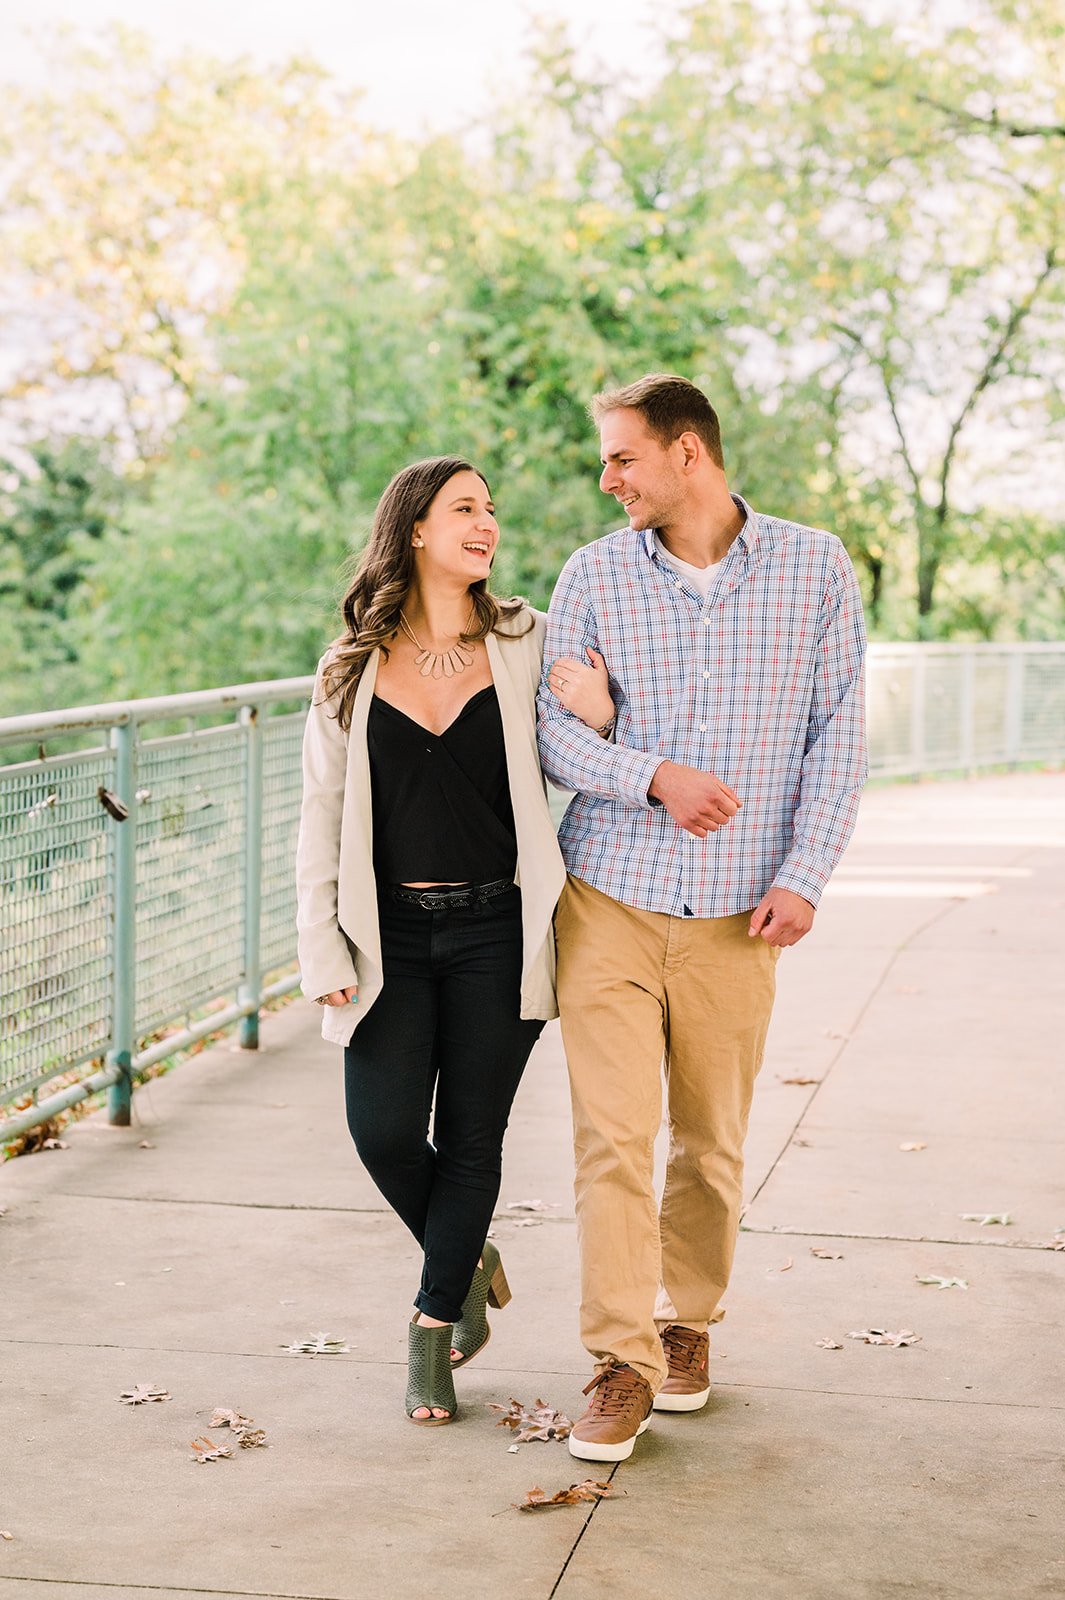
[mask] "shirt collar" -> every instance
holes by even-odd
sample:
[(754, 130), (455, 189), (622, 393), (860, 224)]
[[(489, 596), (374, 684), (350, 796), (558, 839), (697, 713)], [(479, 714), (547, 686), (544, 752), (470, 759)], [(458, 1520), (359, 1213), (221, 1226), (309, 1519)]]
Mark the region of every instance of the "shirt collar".
[[(747, 554), (752, 552), (758, 538), (758, 516), (745, 500), (735, 492), (730, 495), (737, 508), (743, 512), (745, 520), (737, 535), (737, 542), (742, 544)], [(647, 556), (653, 558), (655, 554), (655, 536), (658, 530), (654, 528), (649, 528), (642, 531), (643, 546)]]

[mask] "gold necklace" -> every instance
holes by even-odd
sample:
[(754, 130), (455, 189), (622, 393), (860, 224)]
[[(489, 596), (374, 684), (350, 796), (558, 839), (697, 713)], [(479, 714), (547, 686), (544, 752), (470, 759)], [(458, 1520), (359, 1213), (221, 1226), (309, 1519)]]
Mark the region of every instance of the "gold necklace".
[[(415, 659), (415, 665), (419, 667), (421, 676), (434, 679), (449, 678), (463, 671), (475, 658), (475, 649), (460, 639), (455, 645), (444, 651), (431, 651), (422, 645), (401, 610), (399, 616), (401, 626), (419, 652)], [(473, 619), (474, 613), (472, 609), (466, 626)]]

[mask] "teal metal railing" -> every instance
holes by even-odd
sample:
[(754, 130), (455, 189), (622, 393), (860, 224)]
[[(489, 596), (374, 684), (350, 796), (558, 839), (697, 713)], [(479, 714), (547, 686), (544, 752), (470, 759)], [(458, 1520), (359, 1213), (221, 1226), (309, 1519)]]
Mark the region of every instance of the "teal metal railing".
[[(108, 1088), (111, 1120), (129, 1122), (131, 1086), (147, 1067), (223, 1026), (239, 1022), (243, 1046), (256, 1047), (260, 1005), (298, 986), (296, 974), (279, 974), (295, 957), (294, 857), (300, 790), (300, 743), (312, 678), (299, 678), (0, 720), (0, 745), (38, 747), (38, 755), (0, 768), (0, 1104), (32, 1098), (0, 1124), (0, 1144), (100, 1089)], [(1020, 645), (876, 644), (869, 649), (868, 692), (872, 775), (887, 778), (1065, 760), (1065, 643)], [(57, 1089), (54, 1082), (101, 1060), (104, 1066)], [(179, 729), (148, 738), (144, 730), (164, 723)], [(92, 749), (59, 750), (88, 736)]]
[[(296, 974), (265, 980), (293, 962), (295, 953), (293, 865), (300, 793), (300, 742), (312, 678), (305, 677), (0, 720), (0, 745), (37, 745), (37, 756), (0, 769), (0, 1103), (31, 1100), (0, 1123), (2, 1142), (106, 1087), (112, 1122), (128, 1123), (133, 1083), (149, 1066), (220, 1028), (239, 1021), (242, 1046), (256, 1048), (260, 1006), (299, 985)], [(103, 1067), (49, 1092), (48, 1085), (102, 1059)], [(88, 736), (91, 748), (50, 753)], [(161, 724), (179, 729), (148, 737)]]

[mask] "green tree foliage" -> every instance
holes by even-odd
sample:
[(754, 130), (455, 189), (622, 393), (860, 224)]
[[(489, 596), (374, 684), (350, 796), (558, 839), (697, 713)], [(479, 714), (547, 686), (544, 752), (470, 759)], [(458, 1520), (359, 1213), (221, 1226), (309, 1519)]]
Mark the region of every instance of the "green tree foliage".
[[(41, 477), (8, 483), (0, 538), (2, 666), (28, 707), (43, 698), (15, 661), (63, 663), (82, 700), (308, 671), (335, 626), (334, 602), (388, 476), (412, 457), (455, 449), (485, 467), (505, 526), (496, 584), (544, 604), (565, 555), (618, 521), (597, 490), (597, 446), (585, 409), (593, 391), (651, 370), (679, 370), (707, 388), (722, 414), (730, 479), (757, 506), (839, 531), (861, 572), (875, 629), (885, 636), (1048, 637), (1062, 632), (1062, 223), (1065, 104), (1061, 18), (1051, 0), (973, 0), (966, 27), (844, 0), (780, 6), (765, 0), (700, 0), (663, 19), (666, 63), (656, 82), (633, 92), (579, 68), (564, 28), (541, 29), (531, 45), (527, 94), (497, 112), (472, 146), (444, 136), (405, 144), (362, 127), (357, 102), (308, 62), (266, 72), (192, 55), (163, 62), (138, 38), (117, 32), (95, 50), (62, 48), (50, 92), (15, 95), (0, 114), (8, 203), (0, 220), (15, 298), (36, 284), (37, 334), (0, 402), (0, 425), (28, 437), (46, 412), (57, 435), (81, 434), (85, 502), (63, 522), (63, 453), (38, 453)], [(16, 572), (18, 553), (44, 499), (56, 515), (55, 548)]]

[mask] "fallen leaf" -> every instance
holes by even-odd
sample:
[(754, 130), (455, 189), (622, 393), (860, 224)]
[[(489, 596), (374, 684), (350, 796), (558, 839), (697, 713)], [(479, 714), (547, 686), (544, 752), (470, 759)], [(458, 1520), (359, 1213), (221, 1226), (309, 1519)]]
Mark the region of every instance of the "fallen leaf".
[(843, 1348), (842, 1343), (833, 1340), (829, 1338), (825, 1338), (814, 1341), (817, 1347), (830, 1350), (839, 1350)]
[(789, 1256), (784, 1264), (778, 1269), (781, 1273), (792, 1269), (793, 1265), (794, 1265), (793, 1258)]
[(346, 1341), (334, 1339), (321, 1332), (314, 1336), (280, 1347), (288, 1353), (325, 1354), (348, 1353), (350, 1348)]
[(794, 1145), (802, 1147), (811, 1147), (811, 1141), (804, 1138), (795, 1138), (791, 1141)]
[(927, 1148), (927, 1144), (922, 1141), (912, 1141), (900, 1144), (899, 1149), (904, 1152), (918, 1152)]
[(136, 1405), (152, 1401), (166, 1401), (172, 1398), (169, 1392), (162, 1388), (143, 1384), (136, 1384), (131, 1390), (123, 1392), (119, 1397), (123, 1402), (130, 1405)]
[(549, 1496), (538, 1486), (528, 1490), (523, 1501), (515, 1504), (515, 1509), (522, 1511), (532, 1511), (579, 1504), (585, 1502), (623, 1496), (626, 1492), (606, 1482), (594, 1480), (585, 1480)]
[(810, 1247), (810, 1254), (818, 1259), (831, 1260), (839, 1260), (844, 1258), (842, 1252), (835, 1252), (822, 1247)]
[(1065, 1235), (1057, 1233), (1051, 1239), (1035, 1242), (1035, 1248), (1057, 1251), (1065, 1251)]
[(514, 1444), (508, 1447), (508, 1453), (520, 1453), (518, 1444)]
[(973, 1213), (961, 1214), (961, 1219), (977, 1222), (980, 1226), (995, 1225), (1012, 1225), (1013, 1219), (1009, 1212), (991, 1214)]
[(524, 1403), (512, 1398), (508, 1407), (489, 1402), (486, 1408), (502, 1413), (495, 1425), (515, 1430), (515, 1444), (538, 1440), (543, 1441), (564, 1440), (573, 1428), (569, 1418), (549, 1406), (541, 1399), (536, 1400), (532, 1409), (527, 1409)]
[(515, 1220), (514, 1225), (517, 1228), (524, 1228), (537, 1227), (542, 1225), (544, 1219), (537, 1217), (528, 1217)]
[(69, 1148), (69, 1143), (61, 1139), (52, 1137), (44, 1140), (41, 1147), (44, 1150), (61, 1150)]
[(794, 1076), (782, 1078), (778, 1074), (779, 1081), (784, 1084), (789, 1085), (806, 1086), (818, 1084), (822, 1081), (817, 1078), (806, 1076)]
[(506, 1209), (510, 1211), (520, 1211), (541, 1213), (560, 1208), (560, 1203), (549, 1203), (539, 1199), (507, 1203)]
[(14, 1536), (10, 1531), (4, 1530), (0, 1530), (0, 1537), (6, 1541), (13, 1541)]
[(942, 1290), (954, 1287), (967, 1290), (969, 1286), (967, 1281), (956, 1277), (944, 1277), (936, 1275), (922, 1276), (918, 1274), (916, 1280), (920, 1285), (934, 1286)]
[(138, 1148), (143, 1149), (153, 1149), (157, 1147), (152, 1141), (144, 1140), (139, 1143)]
[(216, 1408), (208, 1425), (215, 1428), (228, 1426), (237, 1436), (241, 1448), (260, 1447), (268, 1447), (264, 1430), (254, 1428), (252, 1419), (225, 1408)]
[(860, 1340), (868, 1344), (896, 1347), (904, 1347), (921, 1341), (921, 1337), (909, 1329), (893, 1332), (878, 1328), (871, 1328), (849, 1332), (848, 1338)]
[(218, 1445), (205, 1436), (201, 1438), (191, 1441), (190, 1447), (194, 1453), (190, 1459), (194, 1461), (204, 1463), (209, 1461), (228, 1458), (232, 1457), (232, 1448), (228, 1444)]

